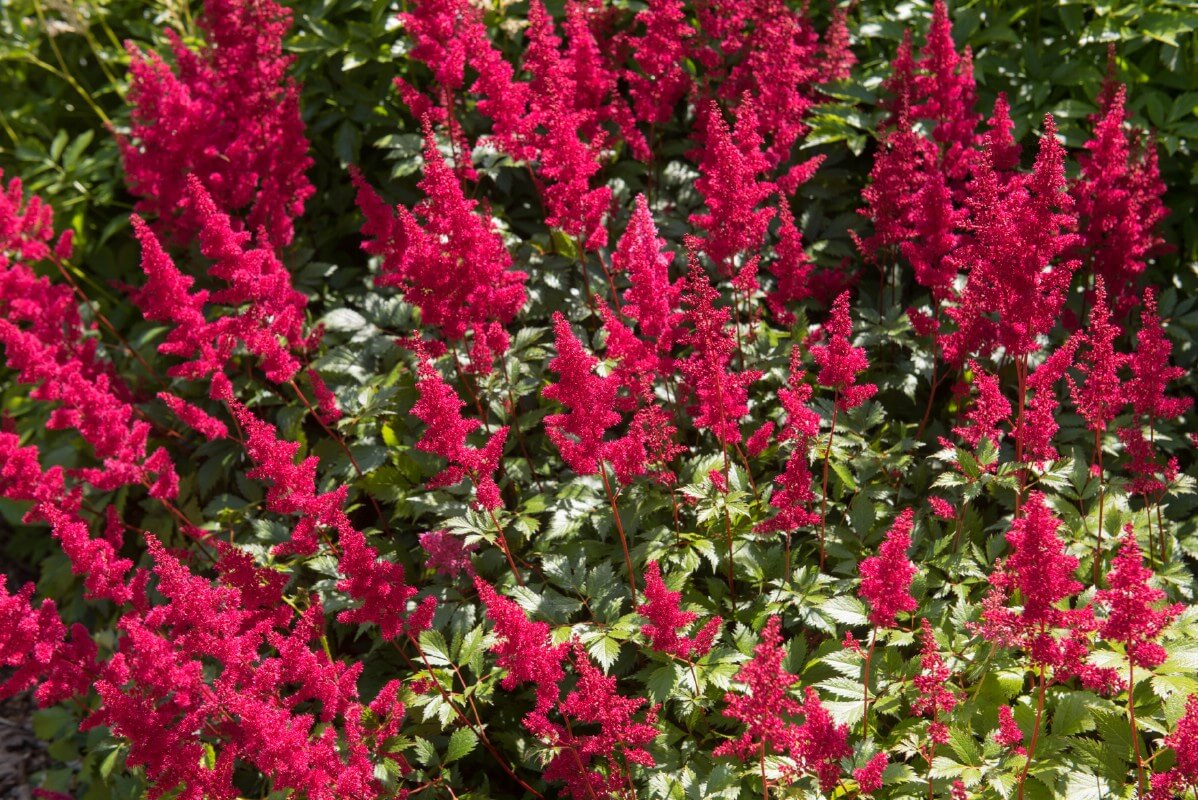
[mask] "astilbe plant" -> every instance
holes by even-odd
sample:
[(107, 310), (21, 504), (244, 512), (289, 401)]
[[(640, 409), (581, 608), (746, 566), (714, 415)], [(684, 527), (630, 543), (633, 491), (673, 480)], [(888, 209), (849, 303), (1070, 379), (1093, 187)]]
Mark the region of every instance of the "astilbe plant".
[(299, 105), (300, 87), (287, 73), (294, 58), (283, 53), (283, 41), (292, 25), (292, 11), (272, 0), (207, 0), (197, 21), (206, 41), (197, 51), (189, 47), (175, 30), (166, 30), (175, 67), (155, 52), (142, 52), (130, 42), (132, 126), (129, 136), (120, 140), (127, 184), (138, 199), (137, 212), (151, 216), (173, 244), (188, 243), (201, 227), (203, 211), (189, 203), (188, 180), (198, 180), (224, 213), (237, 213), (249, 231), (264, 230), (264, 238), (272, 247), (285, 247), (294, 239), (294, 222), (315, 190), (305, 175), (312, 165)]
[[(46, 795), (241, 798), (567, 797), (582, 800), (726, 796), (947, 797), (1184, 796), (1198, 787), (1192, 558), (1193, 348), (1175, 337), (1194, 328), (1184, 273), (1161, 282), (1163, 186), (1152, 140), (1128, 124), (1139, 101), (1110, 74), (1086, 130), (1045, 116), (1034, 158), (1018, 138), (1028, 93), (978, 73), (943, 1), (897, 44), (876, 108), (857, 96), (856, 7), (749, 0), (481, 8), (464, 0), (413, 0), (399, 16), (399, 161), (389, 183), (364, 147), (361, 166), (311, 176), (362, 219), (318, 236), (300, 215), (312, 191), (298, 75), (283, 47), (293, 14), (270, 0), (207, 0), (195, 48), (169, 33), (173, 61), (133, 48), (128, 135), (120, 139), (141, 276), (104, 288), (53, 224), (54, 210), (11, 179), (0, 194), (0, 347), (6, 368), (0, 434), (0, 511), (19, 535), (17, 580), (0, 575), (0, 696), (31, 690), (56, 758), (86, 742), (90, 751), (44, 776)], [(808, 128), (845, 116), (880, 121), (862, 160)], [(308, 259), (332, 246), (336, 265)]]

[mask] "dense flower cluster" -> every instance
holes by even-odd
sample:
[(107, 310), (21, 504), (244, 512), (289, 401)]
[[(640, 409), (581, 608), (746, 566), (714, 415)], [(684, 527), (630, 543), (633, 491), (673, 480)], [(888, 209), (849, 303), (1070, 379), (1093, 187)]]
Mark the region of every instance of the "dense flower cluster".
[(166, 30), (175, 62), (173, 69), (157, 52), (144, 53), (127, 42), (131, 65), (130, 99), (133, 123), (129, 138), (120, 140), (129, 190), (138, 197), (137, 212), (150, 215), (173, 244), (188, 243), (203, 225), (204, 210), (192, 204), (187, 183), (197, 180), (223, 213), (243, 215), (246, 230), (264, 232), (264, 240), (277, 249), (292, 243), (294, 222), (315, 190), (305, 175), (312, 165), (299, 105), (299, 85), (286, 74), (294, 58), (283, 54), (283, 40), (292, 25), (292, 11), (272, 0), (207, 0), (198, 21), (206, 42), (195, 51), (174, 30)]
[[(580, 0), (485, 7), (463, 0), (410, 0), (400, 15), (402, 129), (391, 186), (363, 163), (319, 178), (359, 220), (306, 242), (297, 223), (313, 190), (297, 72), (283, 48), (294, 15), (272, 0), (205, 0), (196, 47), (168, 31), (174, 62), (130, 46), (129, 135), (119, 139), (143, 278), (113, 301), (53, 224), (53, 210), (13, 178), (0, 192), (1, 511), (7, 526), (37, 533), (0, 584), (0, 697), (30, 690), (60, 736), (113, 755), (97, 770), (91, 754), (45, 783), (95, 797), (115, 769), (146, 798), (570, 797), (851, 796), (1072, 796), (1079, 791), (1175, 798), (1198, 788), (1198, 700), (1194, 691), (1191, 493), (1193, 485), (1193, 348), (1174, 335), (1195, 328), (1187, 275), (1156, 289), (1165, 193), (1151, 139), (1128, 124), (1136, 102), (1110, 72), (1083, 132), (1045, 116), (1034, 156), (1016, 139), (1028, 96), (997, 94), (955, 40), (949, 6), (934, 2), (923, 41), (904, 35), (875, 108), (855, 86), (854, 7), (761, 0), (651, 0), (634, 8)], [(830, 164), (849, 164), (836, 137), (807, 138), (809, 127), (844, 117), (880, 120), (856, 188), (840, 207), (854, 231), (820, 219)], [(24, 584), (31, 561), (45, 558), (40, 582)]]

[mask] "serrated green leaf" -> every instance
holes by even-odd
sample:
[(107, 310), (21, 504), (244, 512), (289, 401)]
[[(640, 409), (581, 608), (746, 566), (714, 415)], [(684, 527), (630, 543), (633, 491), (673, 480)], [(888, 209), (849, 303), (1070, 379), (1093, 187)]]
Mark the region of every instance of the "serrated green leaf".
[(471, 728), (462, 727), (455, 730), (450, 737), (449, 743), (442, 763), (449, 764), (467, 755), (474, 750), (478, 743), (478, 737)]

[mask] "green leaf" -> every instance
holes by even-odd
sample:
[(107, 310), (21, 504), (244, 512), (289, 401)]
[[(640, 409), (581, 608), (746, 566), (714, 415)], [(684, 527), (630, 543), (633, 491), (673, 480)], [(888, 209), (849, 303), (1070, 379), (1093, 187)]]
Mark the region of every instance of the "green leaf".
[(965, 765), (977, 767), (983, 765), (983, 758), (971, 731), (957, 727), (951, 727), (949, 733), (948, 745)]
[(1059, 736), (1066, 736), (1092, 729), (1095, 723), (1089, 712), (1089, 706), (1096, 703), (1097, 699), (1093, 694), (1078, 692), (1072, 692), (1065, 695), (1058, 700), (1052, 717), (1051, 728), (1053, 734)]
[(651, 701), (655, 703), (661, 703), (670, 697), (679, 680), (681, 665), (673, 662), (661, 665), (651, 672), (646, 683), (646, 688)]
[(840, 479), (846, 488), (851, 492), (856, 492), (859, 488), (848, 466), (838, 461), (830, 461), (829, 463), (833, 470)]
[(438, 631), (430, 629), (421, 632), (419, 638), (422, 651), (431, 664), (438, 666), (447, 666), (453, 663), (449, 655), (449, 649), (442, 634)]
[(444, 764), (449, 764), (463, 757), (473, 751), (477, 745), (479, 739), (472, 729), (463, 727), (455, 730), (450, 738), (448, 747), (442, 762)]
[(840, 595), (826, 601), (819, 606), (820, 613), (837, 623), (852, 626), (863, 626), (868, 624), (868, 618), (864, 604), (857, 598), (850, 595)]

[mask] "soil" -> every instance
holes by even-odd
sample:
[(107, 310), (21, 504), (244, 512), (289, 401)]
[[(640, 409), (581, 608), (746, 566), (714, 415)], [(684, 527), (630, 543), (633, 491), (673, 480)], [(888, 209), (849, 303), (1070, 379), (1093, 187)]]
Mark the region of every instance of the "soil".
[(34, 773), (51, 765), (43, 744), (34, 735), (30, 722), (36, 705), (30, 693), (26, 692), (11, 698), (0, 700), (0, 800), (33, 800), (33, 788), (30, 778)]

